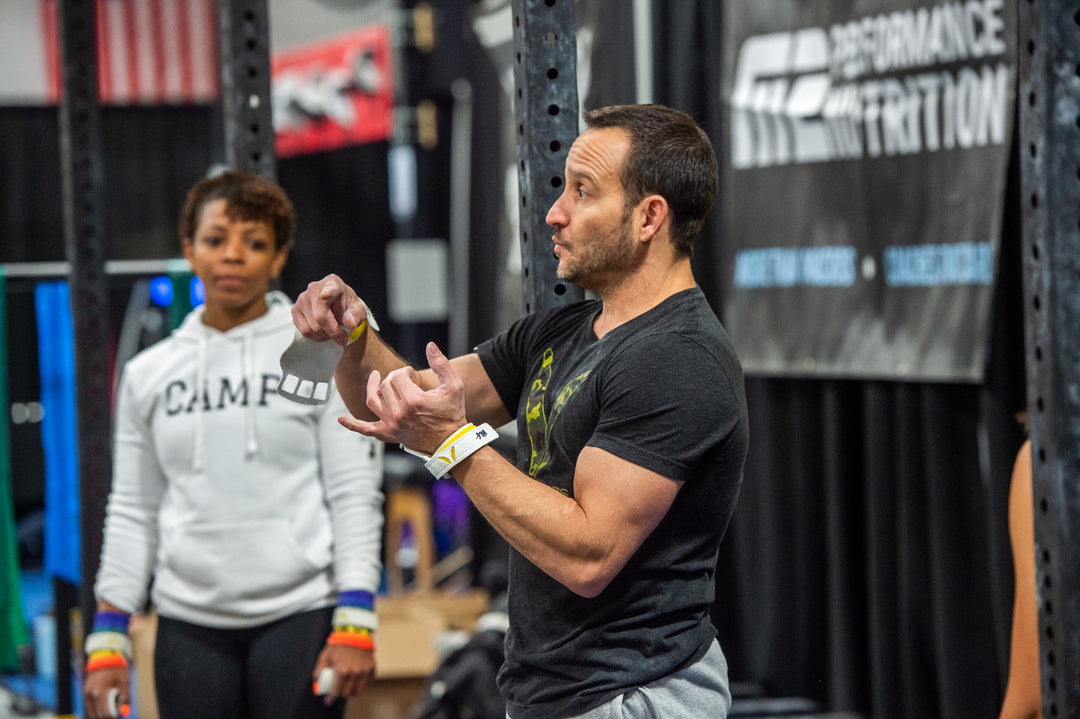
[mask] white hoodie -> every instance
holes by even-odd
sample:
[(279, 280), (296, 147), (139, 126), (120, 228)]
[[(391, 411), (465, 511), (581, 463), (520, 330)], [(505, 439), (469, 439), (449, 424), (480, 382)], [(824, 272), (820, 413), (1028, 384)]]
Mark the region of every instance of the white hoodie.
[(124, 367), (117, 400), (113, 483), (107, 506), (101, 562), (95, 594), (130, 613), (143, 608), (152, 579), (152, 599), (160, 615), (206, 626), (238, 628), (254, 626), (298, 612), (336, 604), (339, 591), (364, 590), (374, 593), (379, 585), (382, 521), (382, 444), (346, 430), (336, 420), (347, 411), (335, 389), (324, 406), (300, 405), (276, 395), (280, 355), (293, 337), (289, 298), (281, 292), (267, 294), (268, 310), (263, 316), (223, 333), (202, 323), (203, 308), (196, 308), (169, 337), (137, 354)]

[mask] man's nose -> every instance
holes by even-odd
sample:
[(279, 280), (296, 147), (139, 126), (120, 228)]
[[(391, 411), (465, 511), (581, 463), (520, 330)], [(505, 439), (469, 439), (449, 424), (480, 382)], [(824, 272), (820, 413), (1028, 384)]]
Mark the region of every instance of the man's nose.
[(560, 195), (549, 209), (545, 218), (546, 223), (551, 226), (559, 228), (563, 227), (567, 224), (566, 215), (562, 208), (562, 196)]

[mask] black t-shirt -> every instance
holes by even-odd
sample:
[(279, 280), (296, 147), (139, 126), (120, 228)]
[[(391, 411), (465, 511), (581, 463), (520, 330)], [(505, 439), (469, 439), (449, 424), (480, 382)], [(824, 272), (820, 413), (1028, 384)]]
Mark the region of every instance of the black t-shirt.
[(736, 503), (747, 446), (747, 419), (742, 370), (728, 336), (698, 287), (679, 293), (597, 339), (592, 326), (602, 304), (594, 299), (526, 316), (501, 335), (480, 345), (476, 350), (503, 402), (518, 421), (518, 468), (572, 498), (575, 461), (585, 445), (597, 447), (640, 466), (684, 483), (667, 515), (605, 590), (591, 600), (575, 594), (512, 549), (510, 558), (509, 605), (510, 627), (499, 685), (514, 719), (544, 719), (581, 713), (621, 693), (678, 671), (703, 656), (716, 633), (708, 614), (714, 598), (718, 547)]

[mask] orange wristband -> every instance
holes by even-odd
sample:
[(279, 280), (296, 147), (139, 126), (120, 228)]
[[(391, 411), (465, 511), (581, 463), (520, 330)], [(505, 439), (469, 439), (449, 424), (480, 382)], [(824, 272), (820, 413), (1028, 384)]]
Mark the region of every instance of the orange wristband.
[(89, 673), (99, 669), (110, 668), (128, 668), (128, 661), (120, 653), (94, 653), (88, 660), (86, 666), (86, 672)]
[(374, 641), (370, 634), (366, 633), (354, 632), (334, 631), (329, 636), (326, 644), (348, 646), (363, 649), (370, 651), (374, 651)]

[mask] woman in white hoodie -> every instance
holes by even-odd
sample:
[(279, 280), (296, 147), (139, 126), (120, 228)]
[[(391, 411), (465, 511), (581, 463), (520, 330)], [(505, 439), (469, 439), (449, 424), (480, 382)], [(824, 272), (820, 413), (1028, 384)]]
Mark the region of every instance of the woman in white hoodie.
[[(98, 609), (86, 646), (85, 706), (88, 718), (108, 717), (129, 700), (127, 619), (152, 601), (159, 616), (153, 666), (161, 719), (201, 717), (249, 717), (282, 719), (342, 716), (344, 703), (335, 698), (359, 694), (373, 681), (374, 597), (380, 575), (382, 444), (346, 431), (336, 420), (347, 410), (335, 390), (325, 405), (296, 404), (276, 394), (280, 355), (293, 337), (289, 298), (269, 287), (285, 265), (295, 228), (295, 209), (281, 187), (255, 174), (230, 170), (201, 180), (188, 191), (179, 226), (184, 255), (205, 287), (205, 305), (193, 310), (171, 336), (139, 353), (124, 367), (117, 400), (113, 483), (107, 508), (100, 568), (95, 586)], [(312, 684), (327, 667), (334, 669), (331, 693), (316, 696)]]

